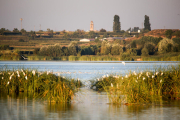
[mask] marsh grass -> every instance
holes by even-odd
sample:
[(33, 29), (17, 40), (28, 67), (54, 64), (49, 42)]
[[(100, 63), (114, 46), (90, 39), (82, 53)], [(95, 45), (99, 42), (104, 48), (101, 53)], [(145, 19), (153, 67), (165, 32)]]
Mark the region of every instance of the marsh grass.
[(113, 103), (158, 103), (164, 101), (164, 100), (175, 99), (177, 100), (180, 99), (180, 65), (176, 66), (177, 67), (172, 66), (167, 68), (161, 68), (157, 70), (153, 71), (146, 71), (138, 73), (134, 72), (130, 72), (128, 75), (124, 76), (113, 76), (103, 77), (97, 81), (95, 83), (92, 87), (95, 86), (98, 91), (106, 91), (109, 97), (110, 102)]
[[(116, 61), (120, 60), (120, 57), (118, 56), (104, 56), (106, 55), (102, 56), (89, 55), (77, 56), (65, 56), (57, 57), (43, 56), (39, 56), (29, 55), (31, 56), (27, 56), (28, 60), (54, 60), (69, 61)], [(5, 58), (1, 60), (6, 60)]]
[(23, 70), (25, 69), (17, 70), (12, 70), (12, 71), (5, 69), (6, 70), (1, 70), (0, 75), (0, 91), (5, 93), (8, 94), (14, 94), (18, 95), (19, 93), (30, 94), (34, 97), (32, 98), (36, 98), (50, 102), (70, 102), (78, 88), (82, 85), (81, 81), (72, 79), (68, 79), (64, 77), (58, 76), (55, 75), (48, 71), (41, 73), (43, 72), (39, 72), (36, 70), (28, 70), (30, 69)]
[(179, 56), (180, 53), (178, 52), (172, 52), (170, 53), (162, 54), (158, 55), (154, 55), (146, 57), (142, 57), (142, 60), (145, 61), (180, 61), (180, 54)]

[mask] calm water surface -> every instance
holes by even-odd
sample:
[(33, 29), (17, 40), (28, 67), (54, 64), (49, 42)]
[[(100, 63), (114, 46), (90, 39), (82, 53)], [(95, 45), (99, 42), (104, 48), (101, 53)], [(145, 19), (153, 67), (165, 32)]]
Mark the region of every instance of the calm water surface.
[(129, 73), (131, 69), (132, 73), (134, 71), (138, 72), (146, 70), (153, 70), (157, 69), (161, 67), (165, 67), (178, 64), (178, 62), (160, 62), (156, 61), (150, 62), (133, 62), (125, 61), (125, 66), (121, 61), (117, 62), (109, 61), (103, 62), (105, 61), (91, 62), (68, 62), (60, 61), (62, 62), (56, 61), (10, 61), (0, 61), (0, 68), (3, 69), (22, 69), (20, 68), (29, 69), (36, 69), (39, 71), (50, 71), (54, 73), (55, 74), (72, 78), (78, 78), (85, 81), (94, 79), (100, 77), (101, 77), (104, 75), (110, 74), (117, 75), (124, 75)]
[[(74, 99), (71, 104), (58, 104), (48, 103), (23, 97), (23, 95), (18, 97), (5, 96), (1, 95), (0, 98), (0, 119), (5, 120), (5, 119), (14, 120), (29, 120), (33, 119), (38, 120), (42, 119), (51, 120), (57, 119), (64, 120), (111, 120), (127, 119), (150, 120), (155, 120), (153, 119), (162, 120), (170, 120), (168, 119), (176, 120), (180, 120), (180, 101), (173, 101), (169, 102), (167, 101), (161, 104), (151, 105), (130, 106), (122, 105), (116, 105), (108, 104), (108, 99), (106, 93), (99, 93), (89, 89), (87, 85), (86, 87), (80, 89), (76, 94)], [(43, 61), (32, 61), (0, 61), (0, 69), (16, 69), (27, 68), (36, 69), (39, 71), (50, 71), (55, 74), (72, 78), (78, 78), (85, 82), (89, 80), (95, 79), (104, 75), (110, 74), (119, 75), (119, 74), (123, 75), (127, 74), (130, 70), (138, 72), (145, 70), (153, 70), (157, 69), (161, 67), (167, 67), (173, 65), (175, 66), (179, 63), (175, 62), (125, 62), (126, 64), (124, 65), (120, 62), (73, 62)]]

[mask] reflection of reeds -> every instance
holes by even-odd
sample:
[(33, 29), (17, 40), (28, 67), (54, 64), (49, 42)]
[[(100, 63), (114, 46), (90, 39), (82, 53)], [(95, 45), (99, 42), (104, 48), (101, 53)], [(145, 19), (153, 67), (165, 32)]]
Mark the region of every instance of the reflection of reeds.
[(81, 81), (72, 79), (73, 80), (69, 80), (63, 77), (59, 76), (57, 76), (49, 72), (39, 73), (37, 71), (33, 70), (24, 70), (20, 69), (22, 70), (14, 70), (12, 71), (8, 70), (4, 70), (0, 72), (0, 91), (9, 94), (19, 94), (20, 92), (26, 94), (31, 94), (34, 96), (32, 97), (38, 98), (40, 97), (41, 99), (46, 100), (50, 102), (70, 102), (70, 101), (74, 95), (74, 92), (82, 85)]
[(155, 70), (155, 72), (144, 72), (138, 73), (134, 72), (130, 72), (129, 75), (123, 76), (113, 76), (103, 77), (97, 81), (95, 82), (94, 86), (96, 86), (97, 90), (105, 90), (108, 94), (109, 98), (112, 103), (150, 103), (159, 102), (165, 99), (180, 99), (180, 65), (176, 66), (178, 67), (172, 67), (165, 69), (167, 70), (163, 69)]

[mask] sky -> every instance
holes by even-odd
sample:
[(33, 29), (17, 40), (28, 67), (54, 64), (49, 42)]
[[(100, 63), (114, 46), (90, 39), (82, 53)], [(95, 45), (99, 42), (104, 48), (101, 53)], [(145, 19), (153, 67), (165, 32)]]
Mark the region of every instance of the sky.
[(151, 25), (151, 29), (180, 29), (180, 0), (0, 0), (0, 28), (5, 28), (11, 30), (15, 28), (21, 29), (21, 23), (20, 18), (23, 18), (22, 24), (22, 28), (28, 31), (32, 30), (39, 31), (41, 26), (42, 31), (46, 31), (48, 28), (55, 31), (61, 31), (63, 30), (74, 31), (78, 29), (84, 30), (86, 31), (90, 29), (90, 22), (93, 21), (95, 30), (99, 30), (102, 28), (108, 31), (113, 31), (113, 25), (114, 15), (119, 15), (121, 24), (121, 30), (126, 30), (131, 27), (131, 28), (136, 27), (142, 28), (144, 23), (144, 16), (147, 15), (149, 16)]

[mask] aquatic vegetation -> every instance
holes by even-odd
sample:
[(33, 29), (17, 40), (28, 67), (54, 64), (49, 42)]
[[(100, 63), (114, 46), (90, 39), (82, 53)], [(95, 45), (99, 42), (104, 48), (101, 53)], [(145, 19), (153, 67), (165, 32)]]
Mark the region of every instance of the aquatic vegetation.
[(104, 77), (100, 78), (100, 80), (95, 82), (92, 86), (92, 89), (95, 85), (97, 91), (106, 91), (109, 97), (111, 103), (154, 103), (170, 99), (180, 99), (180, 65), (179, 65), (175, 67), (174, 66), (166, 68), (162, 68), (158, 70), (152, 71), (146, 71), (138, 73), (134, 72), (130, 72), (128, 75), (122, 76), (112, 76)]
[(22, 70), (14, 70), (12, 71), (8, 70), (4, 70), (0, 71), (0, 91), (9, 94), (18, 94), (21, 92), (23, 92), (27, 94), (33, 94), (33, 97), (51, 102), (70, 102), (70, 101), (73, 97), (75, 92), (81, 85), (82, 87), (82, 83), (80, 80), (68, 79), (64, 77), (54, 75), (49, 71), (43, 72), (39, 72), (36, 70), (26, 70), (20, 69)]

